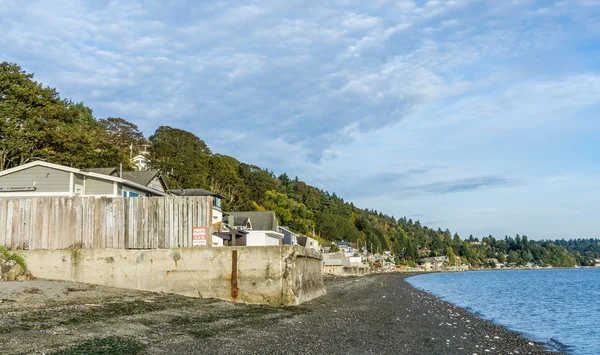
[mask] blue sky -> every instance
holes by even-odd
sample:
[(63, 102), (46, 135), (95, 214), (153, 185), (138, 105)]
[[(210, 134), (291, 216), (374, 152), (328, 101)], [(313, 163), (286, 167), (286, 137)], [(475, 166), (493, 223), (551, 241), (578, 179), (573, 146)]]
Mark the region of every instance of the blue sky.
[(136, 123), (148, 136), (161, 124), (189, 130), (205, 140), (213, 150), (300, 179), (333, 192), (358, 205), (399, 217), (406, 215), (429, 226), (447, 228), (466, 236), (527, 234), (530, 238), (600, 237), (600, 0), (493, 0), (417, 1), (412, 0), (248, 1), (154, 1), (28, 1), (0, 0), (0, 60), (15, 62), (66, 97), (90, 105), (98, 119), (117, 115)]

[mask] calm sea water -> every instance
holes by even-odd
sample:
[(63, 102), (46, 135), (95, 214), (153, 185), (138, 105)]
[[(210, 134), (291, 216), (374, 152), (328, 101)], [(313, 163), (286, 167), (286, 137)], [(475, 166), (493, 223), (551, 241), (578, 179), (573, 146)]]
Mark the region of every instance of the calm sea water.
[(545, 269), (543, 270), (514, 270), (480, 271), (429, 274), (412, 277), (406, 280), (415, 287), (460, 307), (468, 310), (483, 318), (523, 334), (528, 338), (548, 343), (550, 347), (572, 354), (600, 354), (600, 269)]

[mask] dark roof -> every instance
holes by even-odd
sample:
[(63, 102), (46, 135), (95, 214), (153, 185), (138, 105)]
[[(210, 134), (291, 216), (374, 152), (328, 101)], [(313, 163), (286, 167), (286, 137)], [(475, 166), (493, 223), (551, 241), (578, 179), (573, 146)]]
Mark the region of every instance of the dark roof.
[[(123, 171), (121, 178), (141, 185), (148, 186), (153, 179), (160, 176), (160, 172), (157, 168), (153, 170), (139, 171)], [(118, 177), (119, 175), (119, 168), (113, 168), (90, 168), (82, 169), (82, 171), (90, 172)], [(162, 182), (166, 188), (166, 184), (163, 179)]]
[(160, 172), (157, 168), (156, 170), (136, 171), (123, 171), (122, 178), (133, 182), (147, 186), (155, 177), (159, 176)]
[[(230, 225), (232, 225), (229, 221), (234, 222), (233, 226), (245, 226), (249, 218), (253, 230), (271, 230), (276, 231), (278, 227), (278, 223), (276, 217), (275, 212), (273, 211), (258, 212), (254, 211), (249, 211), (247, 212), (228, 212), (228, 216), (224, 216), (224, 222)], [(247, 221), (244, 224), (244, 218)]]
[[(157, 169), (152, 170), (140, 171), (123, 171), (121, 178), (146, 186), (161, 172)], [(119, 168), (88, 168), (86, 169), (81, 169), (84, 171), (101, 174), (115, 176), (119, 175)]]
[(221, 195), (204, 189), (197, 188), (195, 189), (173, 189), (169, 190), (169, 192), (175, 195), (180, 196), (213, 196), (221, 198), (225, 198)]
[(233, 216), (226, 215), (228, 216), (224, 216), (224, 220), (225, 220), (227, 224), (233, 227), (242, 227), (247, 228), (249, 217)]

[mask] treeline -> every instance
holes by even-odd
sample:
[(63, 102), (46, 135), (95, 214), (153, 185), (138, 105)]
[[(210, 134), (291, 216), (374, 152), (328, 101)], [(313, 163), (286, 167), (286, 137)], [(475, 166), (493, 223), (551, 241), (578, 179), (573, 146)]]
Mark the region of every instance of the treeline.
[(598, 254), (598, 240), (544, 241), (531, 241), (524, 237), (496, 239), (490, 236), (480, 241), (472, 237), (465, 239), (447, 230), (434, 230), (405, 218), (396, 219), (375, 210), (358, 208), (337, 195), (309, 185), (296, 177), (292, 178), (286, 174), (276, 176), (272, 171), (239, 161), (232, 157), (212, 152), (205, 142), (191, 132), (161, 125), (147, 140), (135, 124), (117, 116), (99, 120), (94, 117), (91, 109), (82, 104), (61, 99), (55, 89), (42, 86), (33, 80), (33, 75), (24, 72), (17, 64), (0, 63), (0, 171), (38, 159), (79, 168), (96, 167), (130, 166), (129, 156), (131, 148), (146, 143), (150, 144), (149, 160), (152, 166), (161, 170), (171, 188), (205, 188), (224, 195), (223, 206), (224, 211), (249, 210), (275, 210), (280, 223), (300, 233), (316, 235), (321, 241), (352, 241), (374, 252), (393, 251), (399, 263), (416, 264), (421, 257), (447, 255), (452, 263), (467, 263), (476, 266), (490, 266), (490, 259), (521, 265), (531, 262), (539, 265), (570, 266), (577, 264), (589, 265)]

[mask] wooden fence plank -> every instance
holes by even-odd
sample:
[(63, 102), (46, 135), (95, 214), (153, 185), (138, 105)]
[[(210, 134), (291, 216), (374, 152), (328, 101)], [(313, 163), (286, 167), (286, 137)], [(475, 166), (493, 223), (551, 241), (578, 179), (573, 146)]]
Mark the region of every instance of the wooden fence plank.
[(204, 225), (210, 233), (210, 199), (206, 197), (163, 197), (99, 198), (79, 197), (16, 199), (0, 199), (0, 244), (10, 249), (57, 249), (80, 248), (149, 249), (160, 249), (192, 246), (192, 227)]
[(6, 232), (6, 222), (7, 206), (8, 200), (0, 200), (0, 246), (7, 248), (8, 248), (8, 242), (7, 244), (8, 238), (7, 239), (8, 234)]

